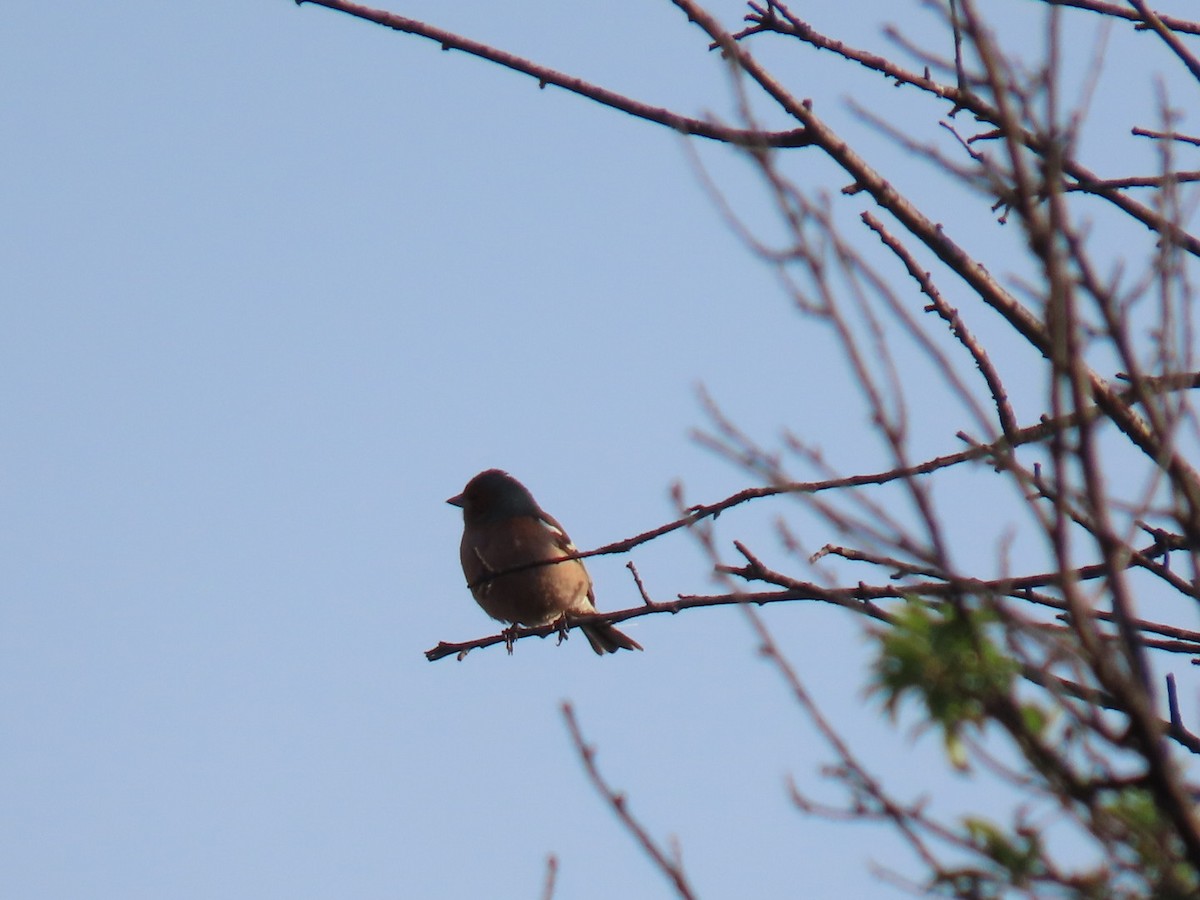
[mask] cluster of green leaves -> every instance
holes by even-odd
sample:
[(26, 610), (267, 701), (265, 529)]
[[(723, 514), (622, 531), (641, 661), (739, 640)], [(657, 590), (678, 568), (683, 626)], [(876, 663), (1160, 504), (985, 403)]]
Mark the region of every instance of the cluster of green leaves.
[[(875, 632), (880, 646), (873, 669), (872, 691), (883, 696), (885, 708), (894, 718), (902, 701), (911, 695), (923, 705), (928, 724), (940, 727), (951, 762), (960, 769), (967, 765), (961, 739), (965, 726), (981, 729), (998, 699), (1010, 697), (1020, 668), (988, 635), (988, 629), (997, 627), (996, 616), (986, 610), (965, 611), (961, 606), (945, 604), (935, 605), (910, 597), (904, 607), (896, 611), (891, 627)], [(1027, 722), (1040, 733), (1045, 721), (1036, 707), (1028, 706)]]
[[(1054, 884), (1058, 893), (1086, 900), (1153, 897), (1174, 900), (1200, 897), (1200, 874), (1190, 862), (1169, 818), (1140, 779), (1098, 781), (1073, 810), (1102, 850), (1095, 866), (1068, 874), (1056, 870), (1042, 832), (1023, 821), (1008, 829), (976, 815), (960, 821), (960, 847), (974, 853), (974, 864), (942, 868), (935, 873), (931, 886), (955, 896), (997, 898)], [(1057, 745), (1058, 765), (1067, 770), (1075, 741), (1064, 734), (1053, 740), (1047, 727), (1050, 716), (1036, 703), (1018, 700), (1020, 667), (1000, 642), (1006, 626), (991, 609), (909, 598), (888, 626), (873, 632), (877, 645), (870, 691), (882, 698), (885, 710), (894, 718), (906, 697), (920, 706), (920, 728), (939, 728), (950, 760), (960, 770), (968, 767), (964, 734), (1001, 721), (1022, 750), (1028, 746), (1024, 734), (1041, 746)], [(1035, 770), (1045, 769), (1045, 760), (1028, 759)]]
[(1098, 806), (1098, 822), (1114, 855), (1113, 863), (1132, 875), (1127, 880), (1141, 883), (1134, 887), (1135, 896), (1147, 896), (1143, 886), (1152, 890), (1152, 896), (1173, 900), (1200, 897), (1200, 874), (1189, 864), (1180, 840), (1150, 791), (1134, 784), (1108, 793)]

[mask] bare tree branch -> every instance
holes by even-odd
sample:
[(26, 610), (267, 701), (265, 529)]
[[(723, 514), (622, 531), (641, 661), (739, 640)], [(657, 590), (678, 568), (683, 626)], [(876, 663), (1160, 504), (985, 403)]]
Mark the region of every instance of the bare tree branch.
[(672, 886), (677, 896), (685, 900), (693, 900), (696, 896), (689, 883), (680, 860), (671, 858), (659, 846), (635, 817), (630, 813), (626, 796), (617, 792), (604, 780), (595, 763), (595, 749), (585, 741), (576, 719), (573, 707), (568, 703), (563, 703), (561, 709), (572, 741), (587, 774), (596, 789), (612, 809), (622, 824)]
[(307, 3), (337, 11), (399, 31), (440, 43), (443, 50), (457, 50), (489, 61), (506, 68), (534, 78), (542, 89), (551, 84), (600, 104), (683, 133), (737, 145), (787, 147), (800, 147), (808, 143), (801, 129), (779, 132), (765, 132), (731, 128), (712, 122), (681, 115), (664, 108), (643, 103), (532, 61), (424, 22), (343, 0), (295, 0), (297, 6)]

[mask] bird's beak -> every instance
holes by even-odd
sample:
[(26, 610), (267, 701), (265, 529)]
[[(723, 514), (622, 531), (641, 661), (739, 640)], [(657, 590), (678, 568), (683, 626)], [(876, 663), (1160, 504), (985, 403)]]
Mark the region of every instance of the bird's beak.
[(463, 507), (463, 497), (461, 493), (446, 500), (446, 503), (461, 508)]

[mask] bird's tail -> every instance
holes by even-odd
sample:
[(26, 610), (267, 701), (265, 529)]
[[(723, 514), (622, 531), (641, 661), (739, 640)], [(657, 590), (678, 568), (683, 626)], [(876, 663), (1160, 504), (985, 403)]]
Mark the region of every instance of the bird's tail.
[(580, 627), (595, 652), (599, 655), (614, 653), (619, 649), (634, 650), (642, 650), (641, 645), (608, 622), (594, 622)]

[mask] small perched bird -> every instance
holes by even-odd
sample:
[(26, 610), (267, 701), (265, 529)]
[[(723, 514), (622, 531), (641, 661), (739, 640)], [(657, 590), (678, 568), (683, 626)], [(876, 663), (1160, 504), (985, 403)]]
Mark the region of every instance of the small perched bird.
[[(462, 509), (465, 525), (459, 554), (468, 586), (481, 608), (494, 619), (530, 627), (552, 624), (572, 615), (588, 615), (596, 612), (591, 580), (581, 559), (569, 559), (546, 565), (537, 565), (578, 551), (557, 521), (540, 507), (526, 487), (502, 470), (491, 469), (474, 476), (460, 494), (446, 501)], [(613, 653), (620, 649), (641, 650), (642, 646), (607, 622), (595, 622), (580, 626), (596, 654)]]

